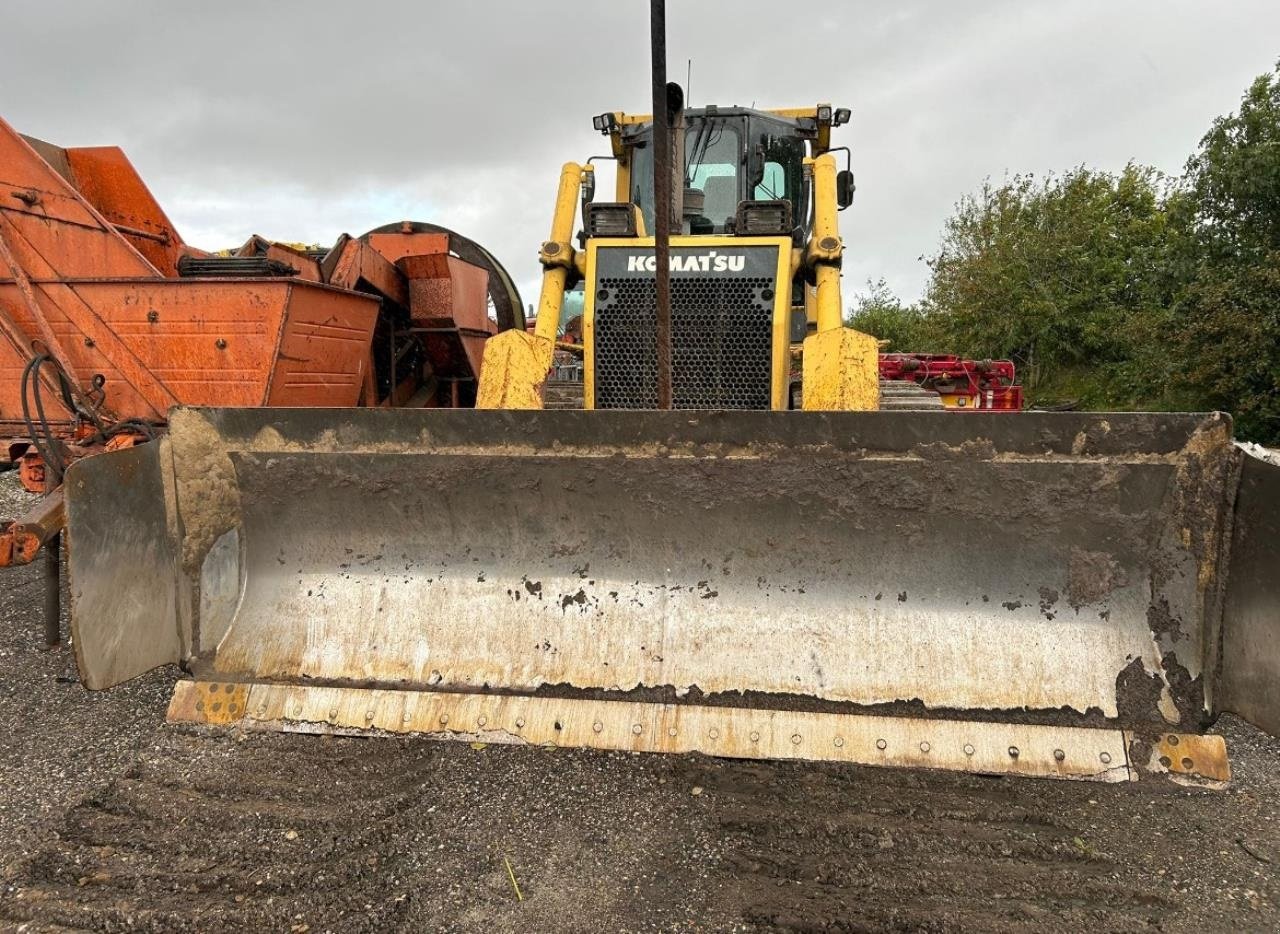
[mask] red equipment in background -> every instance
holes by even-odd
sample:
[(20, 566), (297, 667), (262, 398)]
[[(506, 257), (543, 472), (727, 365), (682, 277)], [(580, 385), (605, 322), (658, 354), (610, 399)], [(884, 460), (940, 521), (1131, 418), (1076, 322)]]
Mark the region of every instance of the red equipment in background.
[(1016, 412), (1023, 408), (1022, 387), (1015, 382), (1016, 376), (1014, 364), (1006, 360), (988, 360), (976, 361), (945, 354), (889, 353), (880, 355), (879, 366), (881, 380), (911, 381), (939, 395), (947, 408), (963, 411), (976, 410)]

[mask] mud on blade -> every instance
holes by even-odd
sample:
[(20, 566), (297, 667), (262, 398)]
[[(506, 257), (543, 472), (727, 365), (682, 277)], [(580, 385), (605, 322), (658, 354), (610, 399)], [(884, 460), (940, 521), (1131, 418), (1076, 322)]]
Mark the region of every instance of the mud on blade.
[[(825, 710), (938, 711), (1039, 722), (1101, 722), (1151, 730), (1200, 727), (1210, 711), (1221, 614), (1223, 559), (1240, 459), (1220, 416), (1087, 414), (518, 412), (181, 409), (160, 455), (137, 468), (168, 491), (168, 503), (109, 517), (118, 537), (134, 521), (168, 529), (172, 580), (131, 624), (132, 640), (107, 639), (114, 579), (110, 543), (79, 540), (87, 516), (112, 512), (100, 493), (70, 493), (76, 630), (90, 686), (105, 687), (157, 662), (133, 650), (139, 633), (179, 634), (180, 654), (203, 680), (411, 689), (557, 693)], [(106, 470), (114, 454), (77, 464), (76, 475)]]

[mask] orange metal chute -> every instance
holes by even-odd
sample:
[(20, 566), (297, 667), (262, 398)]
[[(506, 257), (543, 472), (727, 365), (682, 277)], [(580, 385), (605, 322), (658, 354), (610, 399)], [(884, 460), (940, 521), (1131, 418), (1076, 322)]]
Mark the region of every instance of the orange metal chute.
[(451, 378), (468, 378), (480, 372), (484, 341), (496, 331), (496, 325), (487, 316), (485, 299), (488, 277), (481, 270), (445, 253), (404, 256), (396, 264), (408, 279), (410, 316), (414, 328), (423, 329), (432, 365), (439, 376)]
[[(88, 280), (32, 283), (43, 311), (64, 339), (69, 366), (77, 373), (101, 375), (111, 410), (120, 416), (161, 420), (174, 403), (245, 405), (355, 406), (378, 306), (371, 297), (291, 280), (211, 281), (156, 278), (149, 280)], [(20, 411), (19, 378), (26, 361), (10, 348), (0, 349), (0, 417), (13, 421)], [(0, 283), (0, 302), (22, 328), (33, 334), (35, 326), (19, 303), (9, 304), (14, 287)]]

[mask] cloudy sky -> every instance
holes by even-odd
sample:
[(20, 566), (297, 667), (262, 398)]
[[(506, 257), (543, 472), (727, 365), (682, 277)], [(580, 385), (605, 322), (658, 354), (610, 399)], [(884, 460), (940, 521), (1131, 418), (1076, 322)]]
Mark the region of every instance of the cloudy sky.
[[(0, 59), (0, 114), (19, 130), (63, 145), (117, 144), (126, 150), (187, 241), (207, 249), (239, 244), (253, 231), (275, 239), (323, 242), (404, 218), (440, 222), (481, 241), (508, 266), (529, 303), (536, 298), (536, 245), (546, 235), (559, 164), (606, 151), (605, 141), (591, 130), (590, 116), (607, 110), (648, 111), (648, 4), (643, 0), (591, 0), (568, 6), (515, 0), (384, 2), (67, 3), (60, 0), (6, 0), (6, 48)], [(842, 216), (848, 289), (882, 276), (907, 299), (918, 295), (928, 275), (919, 257), (935, 248), (942, 223), (958, 196), (1008, 172), (1059, 170), (1083, 163), (1115, 170), (1132, 158), (1176, 174), (1214, 116), (1233, 110), (1249, 81), (1280, 59), (1280, 4), (1274, 0), (1107, 2), (764, 3), (757, 0), (669, 0), (669, 69), (681, 81), (692, 57), (692, 102), (794, 107), (826, 100), (854, 111), (839, 140), (853, 147), (859, 201)]]

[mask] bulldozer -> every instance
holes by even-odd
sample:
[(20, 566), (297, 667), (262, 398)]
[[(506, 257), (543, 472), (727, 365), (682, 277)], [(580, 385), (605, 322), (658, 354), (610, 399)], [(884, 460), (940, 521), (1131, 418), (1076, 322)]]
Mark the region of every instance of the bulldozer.
[[(184, 666), (168, 719), (224, 727), (346, 734), (418, 734), (444, 739), (760, 758), (794, 758), (1116, 782), (1158, 775), (1211, 783), (1230, 777), (1224, 742), (1208, 731), (1221, 711), (1234, 711), (1272, 731), (1280, 728), (1279, 464), (1234, 442), (1225, 414), (907, 412), (881, 403), (877, 340), (843, 325), (838, 211), (853, 201), (853, 178), (831, 136), (850, 113), (822, 104), (790, 110), (677, 106), (661, 117), (611, 112), (594, 118), (617, 167), (614, 200), (596, 200), (595, 160), (562, 167), (549, 236), (539, 251), (543, 280), (534, 329), (509, 328), (485, 341), (476, 410), (175, 408), (163, 439), (75, 463), (66, 475), (74, 646), (85, 686), (104, 689), (164, 663)], [(543, 408), (566, 290), (582, 283), (582, 410)]]

